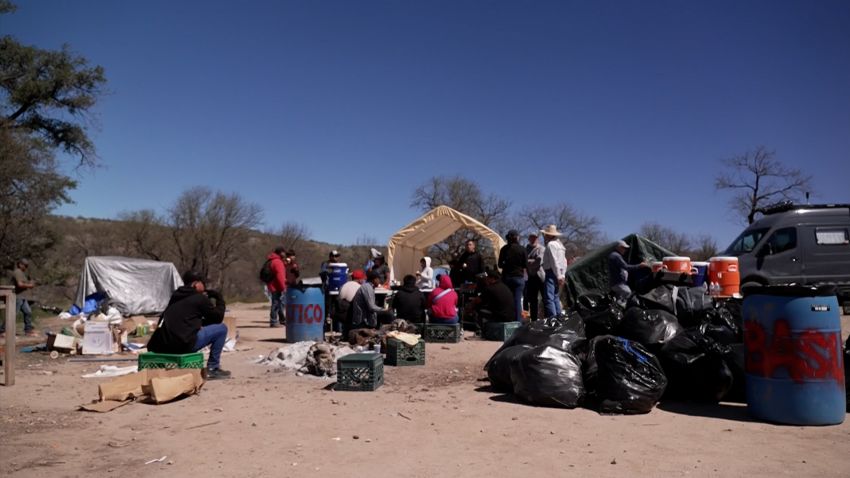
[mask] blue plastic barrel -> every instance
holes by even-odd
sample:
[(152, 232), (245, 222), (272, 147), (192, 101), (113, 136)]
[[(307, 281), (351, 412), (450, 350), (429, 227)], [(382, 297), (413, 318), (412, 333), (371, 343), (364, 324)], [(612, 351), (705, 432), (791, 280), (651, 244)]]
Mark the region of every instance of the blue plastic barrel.
[(313, 341), (320, 342), (324, 340), (324, 295), (320, 285), (316, 286), (290, 286), (286, 292), (286, 342), (291, 343), (306, 341)]
[(328, 270), (329, 274), (328, 281), (328, 291), (339, 291), (342, 286), (347, 282), (347, 278), (348, 268), (346, 263), (328, 263)]
[(743, 307), (745, 342), (746, 389), (748, 410), (753, 417), (772, 422), (797, 425), (829, 425), (843, 423), (846, 404), (844, 370), (841, 341), (840, 311), (834, 288), (829, 287), (777, 286), (745, 287)]
[(695, 272), (693, 275), (693, 287), (700, 287), (704, 285), (707, 279), (708, 275), (709, 262), (692, 262), (692, 268)]

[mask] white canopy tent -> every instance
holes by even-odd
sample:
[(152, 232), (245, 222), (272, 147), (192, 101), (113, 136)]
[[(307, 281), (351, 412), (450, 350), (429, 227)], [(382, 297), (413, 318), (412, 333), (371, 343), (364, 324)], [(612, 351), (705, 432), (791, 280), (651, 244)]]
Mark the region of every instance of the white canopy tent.
[(388, 243), (388, 254), (387, 261), (390, 268), (391, 279), (414, 273), (419, 269), (419, 261), (427, 252), (430, 247), (446, 238), (459, 229), (464, 228), (472, 230), (491, 241), (494, 253), (497, 260), (499, 251), (506, 243), (496, 232), (475, 219), (444, 205), (440, 205), (401, 229), (391, 237)]

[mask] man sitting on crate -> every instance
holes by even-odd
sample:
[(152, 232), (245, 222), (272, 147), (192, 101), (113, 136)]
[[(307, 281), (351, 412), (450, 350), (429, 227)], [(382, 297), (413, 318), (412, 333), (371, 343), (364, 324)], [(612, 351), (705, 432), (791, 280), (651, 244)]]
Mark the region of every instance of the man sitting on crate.
[(515, 321), (516, 317), (514, 295), (508, 287), (502, 280), (498, 271), (488, 269), (486, 273), (485, 286), (481, 292), (480, 296), (474, 300), (478, 319), (478, 324), (481, 328), (487, 322), (506, 322)]
[(221, 353), (226, 341), (227, 326), (221, 323), (225, 312), (225, 301), (219, 292), (205, 287), (205, 279), (199, 274), (193, 271), (188, 271), (183, 274), (184, 285), (178, 288), (172, 295), (168, 305), (162, 315), (158, 326), (147, 345), (148, 350), (155, 353), (184, 354), (195, 352), (209, 345), (211, 349), (207, 366), (209, 379), (228, 379), (231, 373), (220, 368)]

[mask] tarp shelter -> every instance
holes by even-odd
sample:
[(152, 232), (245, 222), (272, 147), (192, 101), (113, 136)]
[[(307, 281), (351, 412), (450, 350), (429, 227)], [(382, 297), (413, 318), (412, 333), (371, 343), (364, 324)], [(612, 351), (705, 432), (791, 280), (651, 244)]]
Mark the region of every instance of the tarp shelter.
[[(616, 242), (607, 245), (590, 252), (569, 267), (566, 276), (567, 287), (565, 293), (569, 304), (574, 304), (578, 297), (590, 292), (608, 292), (610, 288), (608, 274), (608, 256), (615, 250)], [(636, 264), (642, 262), (660, 261), (664, 256), (675, 256), (676, 254), (641, 236), (632, 233), (622, 239), (630, 246), (626, 254), (625, 261), (630, 264)], [(630, 276), (630, 284), (634, 278)]]
[(98, 292), (106, 293), (113, 304), (123, 315), (132, 315), (162, 312), (168, 304), (171, 294), (183, 283), (175, 266), (171, 263), (143, 259), (122, 257), (86, 257), (75, 297), (75, 304), (82, 307), (88, 295)]
[(402, 277), (407, 274), (412, 274), (419, 270), (419, 262), (431, 246), (440, 242), (462, 227), (473, 231), (490, 241), (497, 260), (498, 252), (506, 243), (496, 232), (475, 219), (445, 205), (441, 205), (433, 209), (398, 231), (389, 239), (387, 259), (391, 274), (391, 278)]

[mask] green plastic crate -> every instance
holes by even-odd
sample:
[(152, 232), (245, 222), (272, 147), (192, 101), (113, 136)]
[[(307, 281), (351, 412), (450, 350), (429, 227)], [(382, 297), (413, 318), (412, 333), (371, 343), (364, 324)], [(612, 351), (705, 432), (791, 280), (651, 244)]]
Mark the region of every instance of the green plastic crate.
[(198, 352), (186, 354), (168, 354), (149, 352), (139, 354), (138, 361), (138, 369), (169, 369), (192, 368), (204, 368), (204, 356), (202, 352)]
[(462, 330), (460, 324), (432, 324), (430, 323), (426, 325), (424, 337), (426, 342), (433, 343), (459, 343), (462, 339)]
[(501, 341), (504, 342), (520, 327), (521, 323), (514, 321), (509, 322), (488, 322), (484, 324), (483, 333), (483, 337), (487, 340)]
[(387, 339), (386, 358), (386, 364), (393, 366), (416, 366), (425, 364), (425, 342), (421, 338), (416, 345), (412, 347), (401, 341), (391, 337)]
[(345, 391), (374, 391), (384, 383), (383, 366), (383, 358), (381, 354), (375, 353), (359, 353), (343, 356), (337, 360), (337, 381), (334, 389)]

